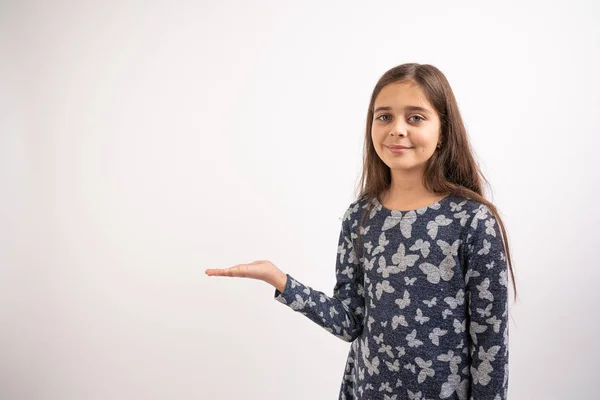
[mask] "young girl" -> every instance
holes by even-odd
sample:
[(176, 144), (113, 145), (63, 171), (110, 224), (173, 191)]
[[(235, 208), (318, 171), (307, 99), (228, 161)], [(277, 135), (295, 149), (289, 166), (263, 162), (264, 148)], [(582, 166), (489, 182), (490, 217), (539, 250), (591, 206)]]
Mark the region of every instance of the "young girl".
[(332, 297), (303, 284), (268, 261), (262, 260), (225, 269), (205, 270), (208, 275), (255, 278), (275, 286), (275, 299), (307, 317), (339, 338), (351, 343), (339, 395), (340, 400), (359, 399), (444, 399), (495, 400), (506, 399), (508, 384), (508, 269), (514, 282), (512, 264), (504, 225), (495, 206), (483, 197), (481, 179), (485, 179), (476, 164), (453, 92), (445, 76), (432, 65), (404, 64), (388, 70), (375, 86), (368, 109), (360, 196), (347, 208), (342, 221), (336, 260), (336, 282)]

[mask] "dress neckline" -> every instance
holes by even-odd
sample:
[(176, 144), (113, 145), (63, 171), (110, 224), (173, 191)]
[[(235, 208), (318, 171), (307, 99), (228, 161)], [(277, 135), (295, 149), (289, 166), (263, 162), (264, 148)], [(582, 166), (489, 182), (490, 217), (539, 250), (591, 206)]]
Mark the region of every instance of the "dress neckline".
[(438, 209), (440, 207), (452, 197), (452, 194), (449, 194), (444, 197), (432, 203), (416, 209), (408, 209), (404, 210), (396, 209), (390, 209), (384, 206), (379, 200), (377, 196), (375, 196), (373, 201), (376, 206), (390, 214), (393, 213), (395, 214), (400, 213), (407, 213), (412, 211), (416, 212), (419, 211), (423, 211), (429, 208), (434, 208)]

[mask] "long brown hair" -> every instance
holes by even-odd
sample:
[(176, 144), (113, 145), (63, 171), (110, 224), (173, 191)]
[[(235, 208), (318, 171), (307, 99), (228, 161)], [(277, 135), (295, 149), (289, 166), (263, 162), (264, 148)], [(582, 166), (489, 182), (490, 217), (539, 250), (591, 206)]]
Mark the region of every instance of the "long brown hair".
[(407, 82), (414, 83), (423, 90), (427, 99), (437, 112), (441, 122), (441, 135), (442, 147), (436, 150), (426, 164), (423, 179), (425, 188), (436, 194), (456, 195), (471, 198), (486, 205), (494, 215), (500, 225), (513, 285), (515, 301), (517, 293), (506, 229), (497, 209), (492, 203), (484, 198), (482, 187), (482, 180), (489, 184), (475, 160), (455, 97), (449, 83), (443, 73), (435, 67), (427, 64), (407, 63), (392, 68), (383, 74), (374, 88), (368, 108), (363, 155), (363, 167), (360, 181), (358, 198), (368, 200), (368, 206), (362, 217), (358, 231), (359, 241), (365, 215), (369, 214), (374, 204), (372, 200), (379, 197), (391, 185), (391, 172), (389, 167), (380, 159), (375, 150), (371, 134), (374, 112), (374, 102), (381, 89), (390, 83)]

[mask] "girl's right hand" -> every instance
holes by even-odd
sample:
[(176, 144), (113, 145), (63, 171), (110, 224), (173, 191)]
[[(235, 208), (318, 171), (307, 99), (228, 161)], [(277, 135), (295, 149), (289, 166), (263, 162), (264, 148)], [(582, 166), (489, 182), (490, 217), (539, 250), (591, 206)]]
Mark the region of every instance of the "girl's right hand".
[(287, 281), (287, 275), (284, 273), (271, 262), (267, 260), (258, 260), (248, 264), (240, 264), (224, 269), (208, 269), (204, 272), (209, 276), (241, 277), (255, 279), (264, 281), (272, 285), (281, 291), (284, 289)]

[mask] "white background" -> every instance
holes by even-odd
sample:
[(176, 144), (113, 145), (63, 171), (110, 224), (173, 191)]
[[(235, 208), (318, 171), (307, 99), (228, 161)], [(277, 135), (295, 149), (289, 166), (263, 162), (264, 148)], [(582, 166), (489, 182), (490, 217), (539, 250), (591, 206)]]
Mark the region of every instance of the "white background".
[(434, 64), (446, 75), (453, 89), (482, 169), (493, 186), (489, 196), (503, 214), (513, 252), (519, 297), (511, 308), (509, 399), (597, 399), (599, 360), (599, 196), (600, 5), (593, 1), (461, 2), (349, 1), (211, 1), (179, 3), (163, 1), (1, 1), (0, 9), (0, 399), (156, 399), (337, 399), (349, 345), (273, 299), (274, 288), (258, 280), (207, 277), (203, 271), (266, 258), (313, 289), (332, 295), (340, 219), (355, 195), (360, 171), (368, 100), (376, 82), (387, 69), (406, 62)]

